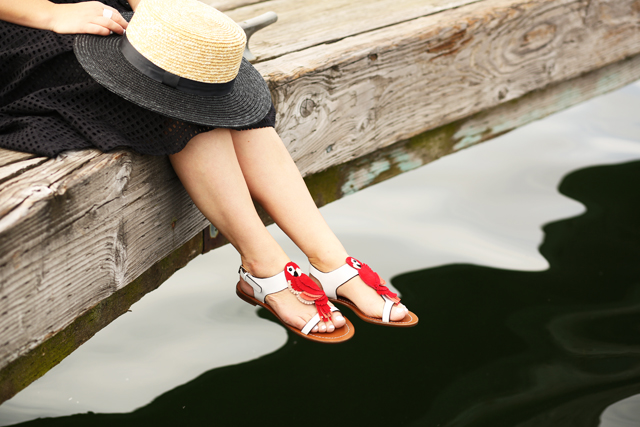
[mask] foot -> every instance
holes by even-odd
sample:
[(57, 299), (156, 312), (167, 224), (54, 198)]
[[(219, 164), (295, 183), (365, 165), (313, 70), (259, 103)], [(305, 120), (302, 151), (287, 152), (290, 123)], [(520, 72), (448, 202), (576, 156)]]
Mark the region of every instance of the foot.
[[(282, 321), (295, 328), (302, 330), (312, 317), (318, 313), (315, 305), (310, 305), (302, 304), (292, 292), (285, 288), (284, 290), (268, 295), (265, 300), (268, 305), (275, 310)], [(331, 333), (337, 328), (343, 327), (346, 323), (344, 317), (338, 312), (333, 312), (330, 320), (326, 322), (321, 321), (310, 331), (313, 333)], [(248, 284), (240, 279), (241, 290), (250, 296), (254, 296), (253, 288)], [(269, 277), (274, 274), (267, 274), (265, 275), (254, 275), (257, 277)], [(334, 306), (330, 302), (329, 306)]]
[[(362, 312), (368, 316), (381, 319), (383, 315), (384, 301), (380, 295), (372, 288), (364, 283), (359, 276), (355, 276), (337, 289), (337, 295), (348, 299), (354, 303)], [(342, 266), (347, 256), (345, 255), (341, 260), (335, 259), (324, 263), (318, 260), (311, 261), (314, 266), (322, 272), (330, 272)], [(405, 318), (409, 311), (403, 303), (395, 305), (391, 308), (390, 321), (400, 321)], [(315, 277), (311, 276), (314, 281), (320, 285), (319, 281)]]

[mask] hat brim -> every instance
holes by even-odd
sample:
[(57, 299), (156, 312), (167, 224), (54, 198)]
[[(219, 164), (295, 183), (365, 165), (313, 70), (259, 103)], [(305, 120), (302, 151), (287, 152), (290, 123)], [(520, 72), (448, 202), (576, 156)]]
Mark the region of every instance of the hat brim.
[[(102, 36), (83, 34), (76, 37), (74, 45), (74, 51), (81, 66), (102, 86), (125, 99), (144, 108), (174, 119), (207, 126), (232, 128), (247, 126), (258, 122), (264, 118), (270, 109), (272, 101), (268, 87), (262, 76), (247, 60), (243, 58), (232, 92), (222, 96), (201, 96), (185, 93), (156, 81), (143, 74), (127, 61), (119, 49), (120, 35)], [(126, 20), (130, 20), (132, 13), (122, 13)]]

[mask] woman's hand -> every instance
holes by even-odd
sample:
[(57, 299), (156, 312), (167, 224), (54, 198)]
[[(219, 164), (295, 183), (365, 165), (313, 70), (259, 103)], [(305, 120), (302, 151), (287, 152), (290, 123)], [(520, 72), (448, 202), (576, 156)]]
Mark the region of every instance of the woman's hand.
[[(106, 36), (112, 33), (123, 34), (128, 24), (116, 9), (96, 1), (67, 4), (51, 4), (50, 9), (50, 18), (48, 29), (60, 34), (73, 34), (86, 33)], [(104, 9), (106, 9), (112, 12), (112, 16), (108, 18), (104, 16)]]
[[(108, 35), (112, 32), (122, 34), (128, 24), (116, 9), (96, 1), (67, 4), (54, 4), (47, 0), (0, 0), (0, 19), (8, 22), (33, 28), (50, 30), (62, 34), (70, 34), (85, 33), (101, 35)], [(105, 9), (113, 12), (111, 18), (106, 18), (103, 14)]]

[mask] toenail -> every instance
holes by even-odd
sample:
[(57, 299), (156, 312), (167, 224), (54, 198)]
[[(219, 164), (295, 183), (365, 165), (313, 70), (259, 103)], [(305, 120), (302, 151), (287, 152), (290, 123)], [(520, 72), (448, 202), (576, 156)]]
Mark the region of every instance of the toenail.
[(335, 320), (339, 321), (344, 320), (344, 317), (340, 315), (335, 315), (334, 318), (335, 316)]

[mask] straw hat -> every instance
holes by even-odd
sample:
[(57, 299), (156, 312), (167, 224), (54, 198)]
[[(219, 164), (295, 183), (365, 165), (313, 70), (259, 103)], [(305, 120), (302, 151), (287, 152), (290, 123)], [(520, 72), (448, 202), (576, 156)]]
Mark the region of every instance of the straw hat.
[(270, 92), (260, 73), (242, 57), (246, 41), (245, 33), (234, 21), (214, 8), (196, 0), (143, 0), (134, 14), (122, 14), (130, 22), (124, 37), (116, 34), (109, 36), (77, 35), (74, 50), (80, 64), (101, 85), (131, 102), (174, 119), (215, 127), (242, 127), (258, 122), (267, 114), (271, 106)]

